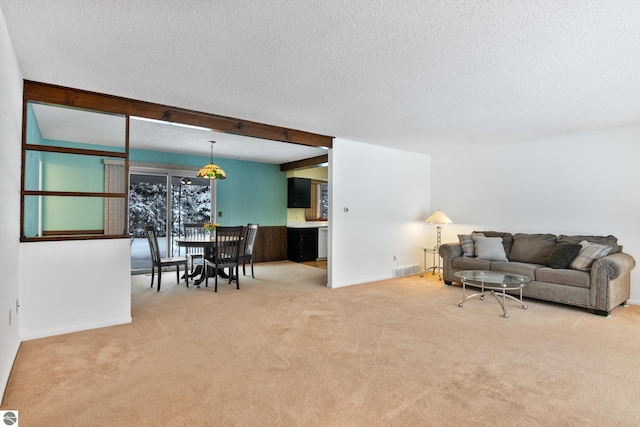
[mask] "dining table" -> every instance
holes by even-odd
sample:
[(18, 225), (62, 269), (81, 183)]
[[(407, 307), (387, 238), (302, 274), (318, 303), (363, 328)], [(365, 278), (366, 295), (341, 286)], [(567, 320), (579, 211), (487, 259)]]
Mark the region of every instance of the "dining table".
[[(202, 236), (177, 237), (172, 240), (180, 247), (191, 248), (202, 248), (204, 253), (204, 258), (206, 258), (209, 254), (209, 260), (217, 244), (215, 237), (203, 235)], [(204, 259), (202, 265), (197, 266), (194, 272), (188, 277), (194, 277), (200, 275), (199, 279), (194, 280), (194, 284), (199, 287), (200, 284), (206, 280), (208, 274), (210, 276), (207, 268), (204, 268)], [(214, 274), (217, 274), (224, 278), (229, 278), (224, 272), (222, 268)], [(240, 247), (242, 247), (242, 242), (240, 242)]]

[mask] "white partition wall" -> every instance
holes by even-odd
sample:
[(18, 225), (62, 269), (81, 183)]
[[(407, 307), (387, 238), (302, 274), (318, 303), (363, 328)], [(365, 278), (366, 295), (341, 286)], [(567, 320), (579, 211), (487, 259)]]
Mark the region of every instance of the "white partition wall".
[(3, 15), (0, 9), (0, 194), (2, 198), (0, 205), (0, 270), (2, 274), (0, 285), (0, 399), (4, 392), (14, 360), (20, 344), (20, 311), (16, 312), (16, 301), (19, 297), (20, 269), (19, 271), (20, 189), (22, 90), (22, 78), (14, 51), (10, 42)]
[(21, 254), (22, 283), (21, 287), (22, 313), (21, 336), (25, 340), (94, 328), (131, 322), (130, 254), (129, 239), (108, 239), (106, 240), (85, 240), (23, 243)]
[(393, 266), (417, 265), (422, 263), (420, 246), (435, 240), (434, 229), (424, 222), (430, 214), (430, 157), (378, 146), (335, 138), (330, 161), (330, 265), (328, 285), (333, 288), (391, 278)]
[[(443, 230), (443, 241), (457, 241), (457, 234), (479, 229), (513, 232), (595, 235), (615, 235), (626, 251), (640, 262), (640, 124), (590, 132), (586, 132), (476, 149), (467, 149), (433, 157), (432, 204), (442, 207), (455, 223)], [(631, 272), (631, 302), (640, 304), (640, 265)]]

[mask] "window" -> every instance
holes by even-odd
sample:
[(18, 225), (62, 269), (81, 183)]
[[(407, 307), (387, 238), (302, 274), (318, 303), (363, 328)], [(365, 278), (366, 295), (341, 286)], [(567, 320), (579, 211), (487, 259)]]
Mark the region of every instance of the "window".
[(324, 183), (319, 185), (319, 209), (320, 213), (319, 217), (323, 219), (328, 219), (328, 204), (329, 200), (328, 191), (328, 184)]
[(155, 226), (162, 256), (184, 256), (184, 249), (175, 245), (174, 238), (184, 235), (184, 224), (211, 222), (212, 181), (196, 177), (197, 171), (180, 170), (164, 168), (160, 165), (152, 168), (147, 167), (139, 168), (131, 165), (129, 203), (129, 229), (132, 236), (131, 247), (131, 270), (148, 269), (151, 264), (150, 255), (144, 225), (151, 224)]
[(311, 182), (311, 207), (305, 210), (305, 218), (308, 220), (324, 220), (328, 219), (328, 185), (325, 181), (313, 180)]

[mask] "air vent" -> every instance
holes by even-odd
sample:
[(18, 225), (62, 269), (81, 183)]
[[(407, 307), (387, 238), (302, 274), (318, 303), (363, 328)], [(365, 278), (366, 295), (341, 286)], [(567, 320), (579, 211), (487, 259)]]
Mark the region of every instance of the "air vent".
[(420, 273), (419, 272), (419, 267), (416, 263), (415, 265), (404, 266), (402, 267), (392, 268), (392, 277), (395, 278), (412, 275)]

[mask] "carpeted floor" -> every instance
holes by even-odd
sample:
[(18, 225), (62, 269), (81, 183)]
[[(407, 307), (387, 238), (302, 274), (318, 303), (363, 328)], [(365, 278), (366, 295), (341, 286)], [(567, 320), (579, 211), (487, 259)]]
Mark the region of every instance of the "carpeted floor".
[(635, 426), (640, 424), (640, 306), (617, 307), (610, 318), (598, 317), (585, 310), (530, 300), (528, 311), (509, 303), (510, 318), (504, 319), (496, 299), (470, 300), (460, 309), (461, 288), (445, 286), (431, 275), (410, 277), (332, 290), (325, 287), (327, 270), (286, 262), (256, 264), (256, 279), (242, 277), (241, 290), (223, 284), (216, 295), (211, 289), (186, 288), (174, 283), (174, 273), (166, 273), (161, 293), (149, 288), (149, 276), (132, 277), (133, 323), (26, 342), (21, 346), (1, 408), (19, 410), (20, 426), (167, 426), (171, 425), (274, 426)]

